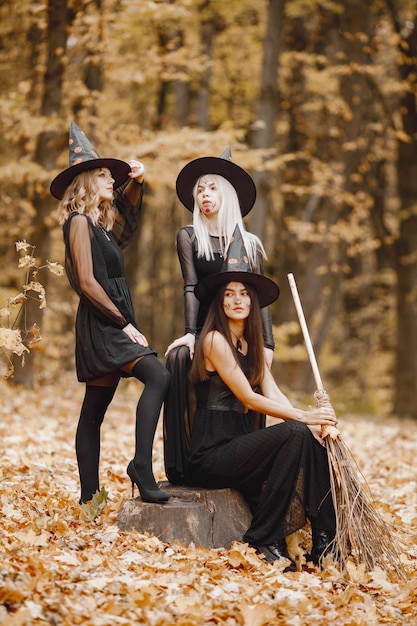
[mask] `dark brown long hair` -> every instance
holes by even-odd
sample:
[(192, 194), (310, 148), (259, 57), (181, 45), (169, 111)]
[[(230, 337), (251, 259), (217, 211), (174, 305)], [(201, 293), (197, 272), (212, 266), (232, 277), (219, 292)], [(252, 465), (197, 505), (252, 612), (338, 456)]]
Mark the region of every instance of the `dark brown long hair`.
[[(211, 331), (216, 330), (222, 334), (230, 346), (238, 364), (239, 362), (233, 342), (228, 320), (223, 308), (224, 294), (228, 283), (219, 287), (211, 303), (206, 319), (199, 337), (196, 343), (196, 347), (190, 374), (193, 383), (208, 379), (208, 375), (205, 366), (204, 343), (207, 336)], [(261, 311), (256, 290), (250, 284), (244, 284), (251, 298), (251, 306), (249, 315), (245, 321), (244, 336), (248, 344), (248, 356), (250, 364), (251, 375), (249, 381), (252, 387), (259, 385), (262, 381), (264, 369), (264, 346)]]

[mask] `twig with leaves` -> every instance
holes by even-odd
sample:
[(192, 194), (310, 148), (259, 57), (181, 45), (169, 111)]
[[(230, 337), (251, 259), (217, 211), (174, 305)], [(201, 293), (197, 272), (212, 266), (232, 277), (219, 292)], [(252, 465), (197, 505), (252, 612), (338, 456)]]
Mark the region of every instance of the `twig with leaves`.
[(25, 354), (29, 352), (33, 345), (41, 340), (40, 327), (35, 323), (29, 328), (19, 328), (20, 321), (23, 317), (24, 310), (29, 298), (35, 298), (34, 294), (37, 294), (36, 298), (39, 302), (39, 309), (44, 309), (46, 305), (46, 299), (45, 288), (39, 280), (38, 275), (41, 270), (46, 269), (58, 276), (65, 274), (63, 266), (55, 262), (47, 261), (45, 265), (38, 265), (34, 255), (35, 247), (24, 240), (16, 242), (16, 251), (25, 253), (19, 258), (18, 267), (26, 270), (26, 279), (22, 288), (22, 292), (11, 298), (7, 299), (6, 304), (0, 308), (0, 350), (8, 362), (8, 368), (5, 378), (10, 378), (14, 372), (14, 368), (11, 353), (21, 357), (23, 366), (25, 361)]

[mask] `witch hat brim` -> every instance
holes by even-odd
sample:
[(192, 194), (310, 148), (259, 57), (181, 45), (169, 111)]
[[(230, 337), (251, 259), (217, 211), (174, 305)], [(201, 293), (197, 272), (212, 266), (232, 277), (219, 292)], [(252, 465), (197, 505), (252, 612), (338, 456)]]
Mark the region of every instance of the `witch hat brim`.
[(248, 284), (253, 286), (257, 292), (260, 306), (262, 308), (271, 304), (278, 299), (280, 291), (278, 286), (270, 279), (262, 275), (244, 271), (229, 271), (213, 274), (198, 282), (194, 290), (195, 295), (200, 302), (209, 303), (213, 298), (218, 288), (230, 282), (239, 282), (244, 284)]
[(120, 187), (128, 178), (129, 173), (131, 169), (129, 164), (118, 159), (110, 158), (101, 158), (97, 151), (92, 145), (82, 130), (73, 121), (70, 126), (69, 135), (69, 167), (55, 177), (50, 186), (50, 192), (56, 198), (61, 200), (68, 186), (76, 176), (82, 172), (94, 169), (107, 168), (109, 169), (114, 180), (114, 188)]
[(256, 197), (256, 187), (251, 177), (244, 169), (237, 165), (227, 158), (210, 156), (198, 158), (185, 165), (178, 175), (176, 183), (176, 191), (179, 199), (189, 211), (194, 211), (194, 206), (193, 189), (198, 179), (205, 174), (218, 174), (222, 176), (230, 182), (236, 190), (239, 200), (242, 216), (247, 215), (254, 205)]
[(279, 288), (274, 281), (261, 274), (250, 271), (248, 259), (242, 235), (238, 225), (236, 227), (223, 263), (221, 271), (207, 276), (199, 281), (195, 287), (194, 292), (198, 300), (202, 302), (207, 303), (211, 301), (219, 287), (230, 282), (240, 282), (246, 284), (252, 285), (256, 290), (261, 308), (267, 306), (276, 300), (279, 296)]
[(66, 189), (75, 177), (82, 172), (94, 169), (107, 168), (109, 169), (114, 180), (114, 189), (120, 187), (128, 178), (131, 168), (129, 164), (121, 160), (110, 158), (97, 158), (74, 165), (61, 172), (52, 182), (50, 186), (50, 192), (57, 199), (61, 200), (64, 194)]

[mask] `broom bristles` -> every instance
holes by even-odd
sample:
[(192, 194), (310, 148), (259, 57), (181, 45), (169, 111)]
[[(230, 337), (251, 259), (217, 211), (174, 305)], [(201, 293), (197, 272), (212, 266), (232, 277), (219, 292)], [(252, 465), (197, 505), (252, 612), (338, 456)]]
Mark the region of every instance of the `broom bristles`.
[[(372, 494), (350, 450), (343, 440), (338, 429), (332, 427), (328, 433), (324, 427), (323, 436), (328, 455), (331, 490), (336, 518), (336, 533), (335, 540), (329, 550), (335, 560), (342, 567), (352, 555), (359, 563), (363, 563), (370, 572), (377, 566), (383, 569), (389, 568), (394, 570), (398, 575), (405, 576), (399, 560), (400, 549), (392, 535), (391, 527), (374, 508)], [(326, 405), (330, 406), (329, 398), (323, 389), (315, 392), (318, 407), (322, 407)]]

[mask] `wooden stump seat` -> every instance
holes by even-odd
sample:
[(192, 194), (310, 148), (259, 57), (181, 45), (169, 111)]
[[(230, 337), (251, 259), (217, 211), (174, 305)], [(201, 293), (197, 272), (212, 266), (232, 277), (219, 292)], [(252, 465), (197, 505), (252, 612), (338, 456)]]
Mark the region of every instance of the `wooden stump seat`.
[(171, 495), (170, 501), (162, 504), (145, 503), (139, 498), (124, 501), (117, 516), (117, 525), (122, 530), (135, 530), (148, 533), (156, 536), (165, 543), (178, 542), (187, 545), (203, 546), (208, 548), (229, 547), (233, 541), (241, 541), (243, 536), (250, 524), (252, 516), (249, 508), (243, 496), (237, 491), (233, 489), (211, 489), (174, 485), (165, 481), (160, 483), (160, 487)]

